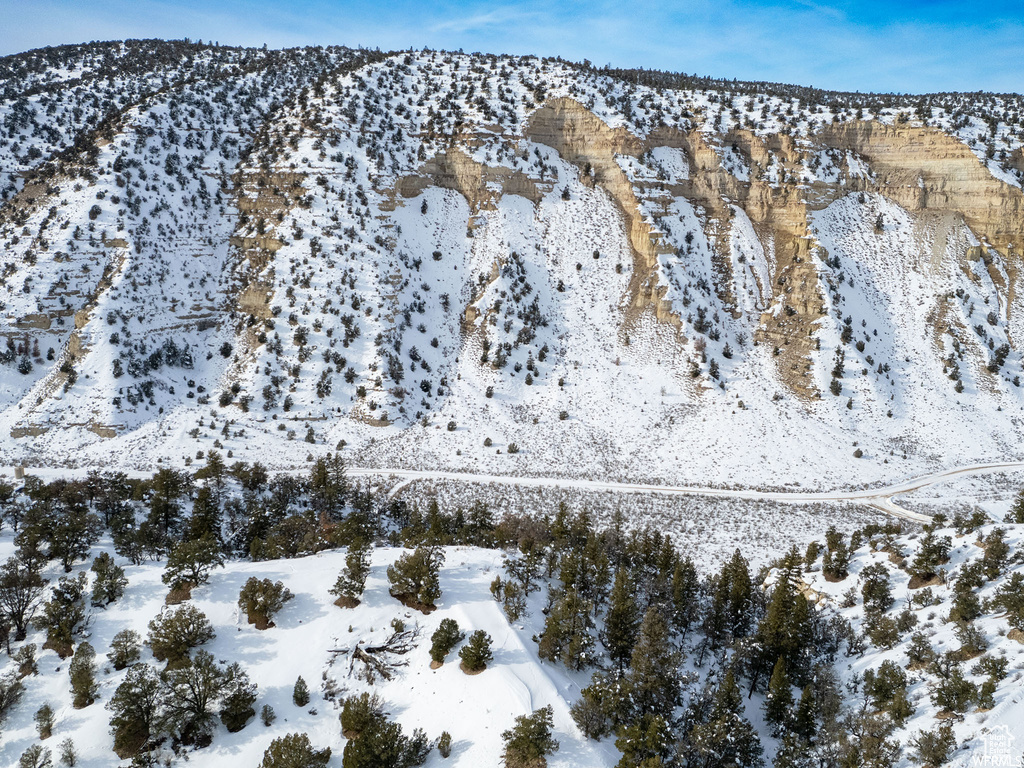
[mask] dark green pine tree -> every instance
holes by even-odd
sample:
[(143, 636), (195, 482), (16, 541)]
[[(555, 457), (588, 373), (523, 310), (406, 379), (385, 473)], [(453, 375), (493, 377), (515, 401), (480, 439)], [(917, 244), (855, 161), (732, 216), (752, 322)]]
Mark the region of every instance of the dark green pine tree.
[(310, 695), (308, 686), (301, 674), (297, 679), (293, 687), (293, 703), (298, 707), (304, 707), (310, 702)]
[(113, 714), (110, 720), (110, 727), (114, 737), (114, 752), (122, 759), (131, 758), (145, 747), (156, 730), (163, 695), (160, 680), (148, 664), (135, 664), (129, 668), (123, 681), (118, 687), (106, 706)]
[(729, 573), (729, 590), (728, 607), (729, 629), (733, 637), (737, 638), (746, 636), (750, 632), (751, 614), (751, 607), (753, 596), (753, 583), (750, 575), (748, 562), (737, 549), (726, 567)]
[(616, 572), (613, 588), (610, 595), (609, 606), (602, 635), (602, 642), (611, 660), (616, 666), (621, 672), (629, 662), (637, 637), (640, 621), (639, 612), (634, 596), (634, 586), (626, 569), (620, 569)]
[(503, 763), (509, 768), (541, 768), (547, 764), (545, 756), (559, 750), (559, 742), (552, 737), (553, 711), (550, 705), (535, 711), (531, 714), (517, 717), (513, 728), (502, 732), (504, 743)]
[(772, 593), (764, 616), (758, 626), (756, 633), (756, 644), (759, 649), (750, 664), (751, 691), (756, 690), (759, 684), (768, 678), (779, 657), (785, 658), (787, 673), (798, 685), (806, 683), (808, 661), (805, 651), (812, 639), (810, 623), (811, 619), (807, 602), (796, 586), (800, 570), (793, 568), (781, 573)]
[(827, 548), (823, 561), (822, 573), (829, 581), (842, 581), (848, 574), (848, 568), (852, 553), (846, 543), (844, 535), (833, 526), (830, 526), (826, 532), (826, 544)]
[(699, 587), (699, 576), (692, 560), (688, 557), (676, 564), (673, 575), (672, 586), (672, 621), (673, 629), (685, 638), (697, 614)]
[(792, 692), (786, 670), (785, 658), (779, 657), (775, 665), (769, 684), (768, 691), (764, 705), (765, 720), (773, 727), (773, 735), (777, 737), (789, 730), (793, 703)]
[(680, 703), (681, 695), (678, 673), (680, 661), (678, 654), (673, 650), (666, 621), (658, 609), (651, 607), (645, 614), (631, 658), (628, 678), (632, 701), (638, 718), (650, 713), (668, 717)]
[(714, 579), (711, 597), (706, 606), (702, 616), (701, 631), (703, 638), (699, 645), (700, 651), (697, 665), (703, 665), (705, 652), (709, 650), (714, 651), (727, 643), (730, 637), (728, 616), (727, 612), (729, 585), (722, 575)]
[(663, 716), (648, 714), (620, 728), (614, 745), (622, 752), (622, 757), (615, 768), (656, 768), (668, 764), (674, 749), (675, 739), (671, 729)]
[(493, 657), (491, 650), (492, 638), (483, 630), (476, 630), (470, 636), (468, 643), (461, 649), (459, 654), (464, 671), (471, 672), (478, 672), (484, 670)]
[(204, 485), (200, 487), (193, 502), (192, 515), (189, 520), (186, 540), (196, 540), (210, 535), (219, 545), (222, 538), (222, 521), (220, 505), (216, 494), (212, 488)]
[(69, 667), (69, 673), (72, 691), (74, 695), (73, 702), (74, 708), (79, 709), (89, 706), (96, 700), (99, 687), (95, 678), (95, 651), (88, 642), (81, 642), (76, 650)]
[(773, 763), (773, 768), (815, 768), (818, 764), (814, 759), (809, 742), (795, 733), (788, 733), (782, 738)]
[(593, 622), (591, 614), (592, 604), (573, 589), (562, 595), (554, 604), (546, 617), (544, 629), (539, 637), (538, 654), (542, 658), (563, 663), (567, 668), (578, 671), (586, 668), (594, 663), (594, 639), (590, 632), (593, 627)]
[(256, 714), (254, 704), (258, 695), (257, 686), (251, 682), (248, 676), (236, 661), (226, 668), (224, 690), (221, 702), (220, 715), (221, 720), (229, 732), (233, 733), (242, 729)]
[(706, 722), (696, 725), (690, 732), (690, 748), (695, 759), (691, 761), (695, 766), (729, 766), (733, 768), (760, 768), (763, 764), (763, 752), (757, 732), (743, 714), (742, 698), (731, 668), (717, 690), (709, 718)]
[(439, 573), (445, 559), (444, 551), (439, 547), (420, 546), (411, 553), (402, 555), (395, 563), (387, 568), (387, 573), (390, 584), (390, 594), (420, 610), (434, 609), (436, 600), (441, 596)]
[(817, 731), (816, 712), (816, 705), (813, 688), (810, 684), (803, 688), (793, 719), (792, 726), (793, 732), (804, 740), (809, 741), (815, 736)]
[(369, 541), (360, 539), (353, 542), (350, 546), (347, 554), (345, 567), (339, 575), (330, 592), (338, 598), (336, 604), (342, 607), (356, 607), (360, 602), (360, 598), (365, 588), (365, 583), (370, 571), (371, 545)]
[(438, 628), (432, 635), (430, 653), (432, 661), (437, 665), (443, 664), (446, 657), (456, 645), (465, 638), (465, 633), (460, 630), (456, 621), (450, 618), (443, 618), (440, 623)]
[(259, 768), (325, 768), (331, 758), (331, 751), (329, 747), (320, 750), (314, 749), (306, 733), (299, 734), (293, 733), (273, 740), (265, 752)]

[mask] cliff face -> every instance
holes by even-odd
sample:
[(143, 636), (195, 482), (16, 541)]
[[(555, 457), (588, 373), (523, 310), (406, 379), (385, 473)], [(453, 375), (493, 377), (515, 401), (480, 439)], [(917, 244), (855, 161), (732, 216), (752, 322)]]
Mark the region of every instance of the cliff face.
[[(881, 194), (917, 218), (931, 239), (921, 246), (939, 252), (956, 221), (962, 222), (982, 240), (983, 248), (960, 248), (963, 271), (980, 258), (999, 293), (997, 300), (1004, 321), (1012, 330), (1023, 329), (1018, 262), (1024, 236), (1024, 211), (1020, 189), (995, 178), (967, 146), (937, 129), (908, 125), (889, 125), (870, 120), (834, 123), (798, 143), (788, 134), (761, 135), (738, 127), (718, 136), (699, 127), (686, 130), (661, 126), (640, 137), (621, 126), (613, 128), (574, 98), (551, 98), (529, 115), (523, 137), (553, 149), (578, 172), (580, 183), (606, 192), (621, 214), (633, 261), (625, 304), (629, 309), (628, 324), (648, 311), (660, 322), (675, 328), (684, 344), (689, 330), (668, 295), (661, 262), (682, 256), (658, 223), (676, 200), (685, 200), (696, 209), (710, 252), (714, 292), (723, 309), (742, 321), (738, 270), (749, 270), (762, 313), (749, 319), (755, 340), (769, 348), (779, 379), (804, 400), (822, 396), (814, 368), (827, 306), (818, 256), (828, 258), (811, 231), (809, 216), (847, 195), (866, 192)], [(398, 178), (393, 191), (398, 198), (415, 198), (430, 186), (459, 191), (475, 214), (494, 210), (504, 195), (519, 195), (538, 205), (552, 183), (507, 167), (484, 165), (454, 146), (423, 163), (416, 174)], [(679, 151), (689, 167), (684, 178), (632, 180), (623, 169), (620, 158), (642, 159), (661, 147)], [(764, 261), (760, 269), (737, 264), (729, 257), (736, 215), (745, 216), (756, 234)], [(835, 179), (808, 178), (807, 165), (821, 152), (838, 159)], [(741, 160), (742, 174), (722, 162), (729, 151)], [(477, 320), (478, 311), (471, 301), (466, 316), (470, 326)], [(489, 280), (495, 280), (500, 262), (494, 261)], [(935, 216), (945, 222), (934, 232)], [(466, 141), (470, 150), (482, 142)], [(941, 336), (941, 322), (931, 330)], [(516, 146), (505, 136), (506, 147)]]
[(859, 121), (834, 125), (817, 136), (826, 145), (844, 151), (856, 152), (867, 160), (875, 174), (874, 188), (910, 211), (947, 211), (961, 214), (967, 223), (985, 243), (1005, 256), (1024, 252), (1024, 198), (1020, 189), (995, 178), (966, 145), (937, 129), (906, 125), (888, 125), (873, 121)]
[[(961, 221), (982, 240), (983, 248), (961, 250), (962, 266), (981, 258), (996, 289), (1003, 318), (1014, 331), (1021, 327), (1019, 256), (1024, 252), (1024, 200), (1020, 189), (994, 177), (967, 146), (937, 129), (866, 121), (838, 123), (818, 132), (800, 147), (789, 135), (760, 136), (738, 128), (719, 138), (720, 146), (730, 146), (744, 158), (750, 171), (742, 180), (723, 167), (722, 158), (701, 130), (683, 131), (661, 128), (642, 139), (621, 128), (612, 129), (575, 100), (558, 98), (532, 114), (527, 135), (534, 141), (555, 148), (564, 159), (579, 168), (584, 181), (606, 190), (623, 214), (635, 261), (629, 304), (639, 311), (650, 307), (659, 321), (682, 327), (657, 273), (658, 257), (675, 251), (643, 214), (645, 204), (655, 206), (667, 196), (683, 197), (703, 212), (704, 233), (713, 244), (717, 294), (727, 309), (736, 310), (732, 264), (726, 256), (733, 206), (743, 211), (752, 223), (766, 253), (771, 253), (770, 280), (760, 286), (762, 302), (772, 306), (761, 315), (756, 337), (772, 349), (780, 377), (800, 397), (819, 397), (812, 373), (813, 352), (820, 346), (814, 332), (826, 311), (808, 215), (855, 191), (880, 193), (923, 221), (936, 215)], [(633, 184), (615, 161), (616, 155), (638, 157), (661, 146), (682, 150), (690, 167), (688, 177), (671, 183)], [(801, 179), (801, 170), (811, 157), (823, 151), (862, 161), (869, 173), (853, 173), (846, 162), (840, 177), (830, 182)], [(782, 175), (769, 180), (766, 175), (774, 163)], [(932, 247), (943, 245), (933, 238)]]
[(1009, 325), (1013, 342), (1018, 343), (1024, 330), (1024, 300), (1021, 293), (1021, 260), (1024, 255), (1024, 197), (1020, 189), (994, 177), (967, 146), (937, 129), (904, 125), (898, 126), (862, 121), (832, 127), (820, 135), (822, 141), (840, 150), (854, 152), (865, 158), (874, 172), (874, 181), (857, 185), (884, 195), (912, 213), (950, 215), (964, 222), (981, 242), (982, 248), (965, 250), (964, 260), (982, 259), (990, 278), (1000, 291), (999, 312)]

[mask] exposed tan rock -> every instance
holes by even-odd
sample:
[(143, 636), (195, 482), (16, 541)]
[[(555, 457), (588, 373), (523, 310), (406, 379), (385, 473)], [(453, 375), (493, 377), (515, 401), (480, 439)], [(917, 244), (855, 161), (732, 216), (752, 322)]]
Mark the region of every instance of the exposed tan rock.
[(404, 198), (416, 197), (428, 186), (432, 185), (456, 191), (465, 197), (473, 213), (485, 210), (493, 210), (501, 197), (508, 194), (520, 195), (537, 204), (543, 195), (536, 181), (521, 172), (499, 166), (487, 166), (476, 161), (460, 149), (451, 149), (423, 163), (419, 174), (401, 177), (396, 182), (395, 193)]
[(45, 314), (30, 314), (16, 320), (15, 324), (15, 328), (20, 329), (33, 329), (48, 330), (51, 326), (51, 318)]
[(273, 286), (257, 280), (245, 287), (238, 296), (238, 308), (243, 312), (261, 319), (269, 318), (271, 314), (269, 302), (273, 292)]

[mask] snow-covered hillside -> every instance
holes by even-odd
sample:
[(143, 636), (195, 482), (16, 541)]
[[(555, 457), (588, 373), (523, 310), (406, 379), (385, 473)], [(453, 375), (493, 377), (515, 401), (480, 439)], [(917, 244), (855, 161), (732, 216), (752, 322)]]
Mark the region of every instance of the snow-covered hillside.
[[(434, 740), (447, 730), (452, 736), (452, 757), (446, 761), (434, 752), (427, 766), (498, 766), (502, 747), (501, 732), (513, 726), (515, 717), (550, 704), (554, 709), (555, 734), (562, 748), (550, 761), (550, 766), (612, 766), (614, 751), (587, 743), (569, 717), (568, 707), (578, 693), (579, 678), (540, 663), (530, 637), (544, 622), (537, 605), (530, 622), (511, 626), (489, 592), (489, 583), (501, 570), (502, 552), (469, 548), (448, 548), (441, 576), (443, 595), (437, 610), (426, 617), (390, 598), (385, 570), (402, 551), (384, 547), (376, 550), (363, 604), (353, 610), (336, 607), (328, 591), (344, 565), (344, 549), (295, 560), (230, 564), (194, 593), (191, 602), (209, 618), (218, 637), (202, 647), (224, 662), (239, 662), (259, 689), (256, 711), (268, 704), (278, 717), (270, 728), (255, 718), (237, 734), (218, 726), (211, 747), (187, 753), (189, 766), (258, 765), (272, 739), (294, 732), (306, 732), (317, 747), (330, 747), (337, 757), (330, 765), (340, 765), (344, 741), (338, 719), (339, 697), (375, 690), (386, 700), (387, 709), (408, 733), (420, 727)], [(130, 628), (146, 638), (148, 622), (161, 612), (168, 589), (161, 581), (161, 563), (126, 568), (129, 585), (124, 597), (106, 609), (93, 609), (89, 629), (81, 636), (96, 648), (100, 665), (98, 701), (83, 709), (73, 709), (65, 662), (48, 650), (38, 654), (39, 675), (25, 679), (26, 691), (14, 714), (4, 723), (0, 747), (0, 763), (14, 766), (22, 752), (39, 738), (32, 716), (45, 703), (56, 713), (52, 738), (42, 743), (57, 753), (57, 743), (71, 737), (84, 768), (112, 765), (110, 714), (104, 707), (128, 671), (115, 672), (104, 656), (115, 633)], [(395, 620), (419, 629), (418, 642), (395, 679), (370, 686), (349, 671), (351, 649), (358, 643), (373, 644), (389, 637)], [(494, 663), (480, 675), (464, 675), (455, 654), (439, 670), (430, 669), (430, 638), (443, 618), (454, 618), (466, 633), (482, 628), (493, 640)], [(239, 588), (251, 576), (281, 580), (295, 596), (275, 620), (276, 626), (263, 632), (247, 624), (237, 605)], [(306, 679), (313, 697), (307, 707), (296, 707), (291, 696), (297, 677)], [(35, 631), (27, 640), (42, 645), (42, 635)], [(4, 543), (4, 560), (11, 552), (9, 537)], [(144, 662), (153, 663), (152, 655), (144, 648)], [(15, 663), (8, 658), (1, 675)], [(323, 700), (325, 688), (335, 700)], [(59, 572), (44, 574), (55, 580)]]
[[(1017, 733), (1024, 708), (1021, 681), (1024, 676), (1024, 643), (1019, 608), (1009, 609), (1019, 599), (1024, 569), (1021, 556), (1021, 525), (981, 525), (964, 515), (947, 529), (937, 524), (911, 536), (874, 536), (853, 554), (846, 578), (825, 578), (822, 568), (805, 574), (806, 589), (831, 610), (836, 609), (863, 633), (857, 654), (840, 665), (853, 695), (863, 698), (869, 710), (886, 710), (892, 703), (868, 682), (885, 665), (895, 665), (903, 674), (905, 707), (892, 734), (893, 740), (908, 746), (923, 733), (940, 733), (943, 727), (952, 729), (945, 738), (951, 766), (974, 766), (987, 757), (989, 764), (1016, 765), (1022, 748), (1004, 737)], [(908, 748), (904, 764), (923, 764), (930, 761)], [(947, 551), (931, 564), (935, 551)], [(922, 578), (923, 571), (932, 571), (935, 576)]]
[(3, 256), (0, 444), (8, 461), (152, 468), (157, 460), (180, 467), (211, 447), (285, 468), (342, 446), (353, 463), (510, 474), (555, 474), (678, 483), (824, 486), (872, 482), (962, 463), (1019, 456), (1022, 411), (1018, 265), (1021, 221), (1019, 100), (1012, 96), (875, 97), (695, 80), (627, 79), (549, 59), (415, 52), (390, 55), (334, 49), (259, 51), (152, 42), (73, 47), (4, 58), (1, 147), (15, 168), (0, 216)]

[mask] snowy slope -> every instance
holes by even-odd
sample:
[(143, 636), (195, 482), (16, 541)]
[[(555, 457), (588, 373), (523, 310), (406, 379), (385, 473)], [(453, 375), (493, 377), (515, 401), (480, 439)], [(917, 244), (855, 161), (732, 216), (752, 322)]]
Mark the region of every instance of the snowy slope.
[[(7, 254), (0, 293), (9, 361), (0, 367), (0, 440), (10, 461), (152, 468), (157, 460), (181, 466), (212, 447), (284, 468), (343, 445), (354, 464), (510, 474), (551, 474), (686, 484), (829, 486), (884, 481), (959, 464), (1019, 457), (1023, 410), (1016, 253), (973, 230), (951, 202), (941, 210), (907, 205), (903, 175), (890, 183), (878, 157), (839, 145), (834, 126), (878, 124), (888, 131), (944, 131), (1003, 192), (1010, 216), (1019, 204), (1011, 157), (1020, 148), (1013, 97), (930, 96), (927, 116), (914, 102), (848, 94), (808, 104), (777, 86), (659, 90), (552, 60), (417, 52), (381, 56), (318, 48), (272, 54), (194, 45), (172, 65), (137, 63), (125, 70), (140, 94), (97, 134), (92, 111), (74, 123), (88, 149), (48, 161), (69, 139), (48, 138), (32, 184), (9, 190), (0, 230)], [(139, 54), (114, 46), (111, 54), (70, 49), (59, 64), (8, 62), (7, 146), (22, 145), (34, 126), (57, 121), (30, 91), (41, 77), (59, 102), (53, 116), (76, 113), (64, 80), (78, 73), (120, 71), (116, 54), (136, 63)], [(575, 133), (543, 123), (560, 109), (587, 128)]]
[[(419, 726), (434, 740), (446, 729), (453, 737), (452, 757), (446, 762), (434, 751), (426, 765), (499, 766), (502, 746), (501, 733), (512, 726), (516, 717), (550, 704), (554, 709), (555, 735), (562, 747), (550, 760), (550, 766), (612, 766), (616, 761), (613, 748), (584, 740), (567, 712), (583, 680), (569, 677), (562, 668), (539, 662), (531, 636), (544, 624), (538, 605), (523, 625), (511, 626), (490, 594), (489, 583), (501, 569), (502, 552), (467, 548), (448, 548), (441, 576), (442, 599), (429, 617), (408, 609), (389, 596), (386, 569), (403, 551), (386, 548), (374, 550), (373, 565), (362, 604), (354, 609), (337, 608), (328, 592), (344, 563), (344, 551), (330, 551), (308, 558), (254, 563), (232, 562), (214, 573), (209, 585), (194, 590), (192, 603), (210, 619), (218, 636), (204, 647), (220, 660), (239, 662), (259, 688), (257, 711), (266, 703), (274, 708), (278, 720), (267, 728), (256, 717), (240, 732), (231, 734), (218, 725), (211, 747), (188, 753), (189, 765), (257, 765), (270, 741), (287, 733), (306, 732), (316, 747), (332, 747), (332, 765), (340, 765), (345, 742), (338, 720), (340, 702), (325, 701), (318, 691), (330, 678), (342, 696), (373, 689), (385, 699), (388, 710), (408, 734)], [(99, 701), (82, 710), (72, 709), (66, 662), (47, 650), (38, 656), (40, 674), (26, 680), (26, 694), (5, 726), (0, 746), (0, 763), (13, 765), (24, 750), (39, 739), (31, 715), (47, 702), (56, 714), (52, 738), (42, 744), (54, 750), (64, 738), (72, 737), (83, 767), (111, 765), (112, 738), (108, 732), (109, 712), (103, 707), (127, 672), (114, 672), (103, 656), (114, 633), (130, 627), (146, 637), (148, 622), (159, 613), (168, 589), (160, 580), (162, 565), (126, 566), (129, 583), (125, 596), (107, 609), (94, 609), (85, 638), (96, 648), (101, 667)], [(393, 619), (421, 626), (418, 644), (394, 681), (378, 681), (372, 689), (348, 672), (349, 657), (330, 652), (387, 637)], [(453, 617), (464, 631), (485, 630), (493, 639), (494, 662), (480, 675), (469, 676), (460, 671), (456, 651), (439, 670), (430, 670), (430, 637), (442, 618)], [(250, 575), (282, 581), (296, 596), (275, 619), (276, 626), (262, 632), (247, 624), (237, 605), (239, 588)], [(305, 711), (292, 704), (292, 687), (300, 674), (309, 684), (313, 698)], [(3, 537), (3, 559), (13, 551), (9, 534)], [(27, 641), (42, 645), (43, 635), (32, 631)], [(143, 661), (161, 667), (144, 647)], [(14, 664), (6, 655), (1, 674)], [(49, 570), (43, 575), (55, 579), (59, 574)]]

